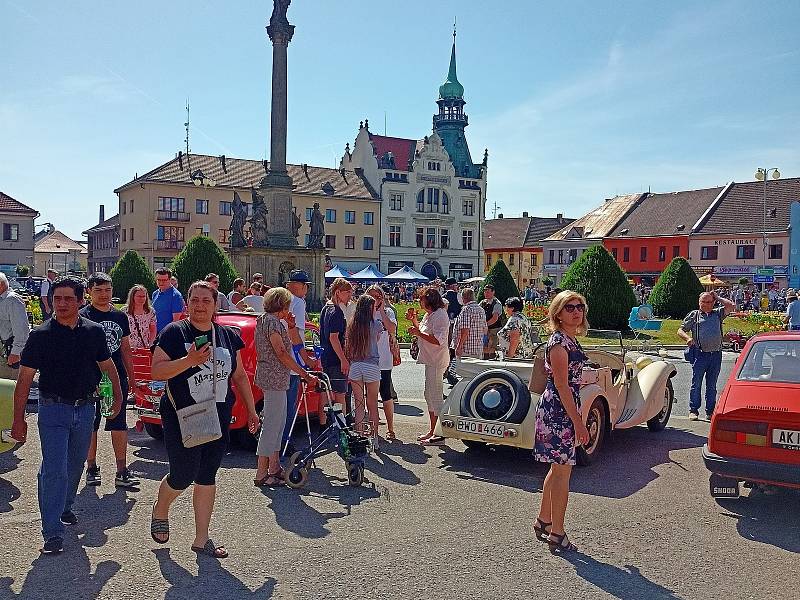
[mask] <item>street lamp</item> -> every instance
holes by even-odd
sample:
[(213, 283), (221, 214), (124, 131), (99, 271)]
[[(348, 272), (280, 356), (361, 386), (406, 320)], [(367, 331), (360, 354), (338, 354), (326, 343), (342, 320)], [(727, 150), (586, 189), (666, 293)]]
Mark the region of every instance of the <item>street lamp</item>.
[(214, 187), (216, 186), (216, 181), (210, 177), (206, 177), (200, 169), (198, 169), (190, 176), (195, 186)]
[[(763, 216), (762, 245), (763, 269), (767, 267), (767, 182), (771, 173), (772, 178), (776, 180), (780, 178), (780, 171), (776, 168), (758, 168), (754, 176), (756, 180), (763, 181)], [(762, 292), (765, 290), (766, 284), (762, 282)]]

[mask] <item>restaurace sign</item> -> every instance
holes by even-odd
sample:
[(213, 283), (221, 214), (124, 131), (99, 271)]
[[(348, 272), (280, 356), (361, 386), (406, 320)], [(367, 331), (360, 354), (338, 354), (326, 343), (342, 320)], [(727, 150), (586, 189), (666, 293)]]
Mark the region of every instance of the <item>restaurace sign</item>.
[(751, 239), (724, 239), (714, 240), (714, 244), (718, 246), (729, 245), (743, 246), (746, 245), (754, 245), (758, 243), (758, 238), (753, 238)]

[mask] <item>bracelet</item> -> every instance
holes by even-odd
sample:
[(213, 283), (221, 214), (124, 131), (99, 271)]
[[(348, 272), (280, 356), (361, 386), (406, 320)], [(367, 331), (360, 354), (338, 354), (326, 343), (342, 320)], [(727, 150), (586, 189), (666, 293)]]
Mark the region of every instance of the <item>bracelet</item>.
[(302, 343), (298, 343), (300, 344), (294, 344), (293, 343), (292, 348), (294, 352), (299, 352), (304, 349), (305, 349), (305, 345)]

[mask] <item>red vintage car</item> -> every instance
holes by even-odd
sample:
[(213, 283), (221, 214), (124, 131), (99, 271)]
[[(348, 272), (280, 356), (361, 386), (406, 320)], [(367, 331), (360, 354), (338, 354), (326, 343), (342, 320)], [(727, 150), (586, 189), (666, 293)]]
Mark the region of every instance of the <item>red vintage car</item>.
[[(152, 438), (159, 439), (163, 437), (159, 408), (165, 385), (164, 381), (153, 381), (150, 373), (151, 353), (146, 349), (133, 350), (135, 378), (141, 385), (135, 388), (135, 404), (138, 416), (136, 427), (139, 431), (145, 430)], [(233, 328), (240, 334), (246, 346), (241, 352), (242, 360), (250, 382), (257, 408), (260, 412), (263, 402), (263, 395), (260, 389), (253, 383), (256, 366), (256, 354), (254, 338), (257, 314), (240, 312), (226, 312), (217, 314), (216, 322)], [(254, 447), (258, 439), (248, 432), (246, 407), (234, 387), (235, 396), (230, 427), (232, 439), (247, 447)], [(300, 402), (299, 417), (304, 417), (307, 409), (310, 416), (318, 415), (320, 403), (320, 396), (318, 392), (309, 390), (306, 395), (306, 403)], [(306, 345), (309, 349), (319, 346), (318, 327), (314, 323), (306, 322)]]
[(703, 460), (711, 473), (710, 486), (712, 497), (739, 497), (739, 482), (751, 488), (755, 483), (800, 489), (800, 334), (791, 332), (775, 332), (755, 336), (746, 343), (724, 388), (711, 421), (708, 443), (703, 447)]

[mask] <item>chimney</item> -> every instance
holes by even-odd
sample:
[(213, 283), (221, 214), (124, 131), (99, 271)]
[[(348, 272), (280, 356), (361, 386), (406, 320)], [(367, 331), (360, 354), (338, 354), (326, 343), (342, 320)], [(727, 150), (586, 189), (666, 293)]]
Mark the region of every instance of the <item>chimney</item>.
[(556, 217), (558, 222), (561, 223), (563, 219), (563, 213), (557, 213)]
[(99, 222), (100, 224), (104, 222), (105, 220), (104, 204), (100, 204), (99, 209)]
[(497, 216), (498, 219), (503, 219), (503, 214), (501, 213), (500, 212)]
[(524, 211), (522, 215), (523, 217), (524, 218), (529, 218), (529, 214), (526, 210), (525, 213)]

